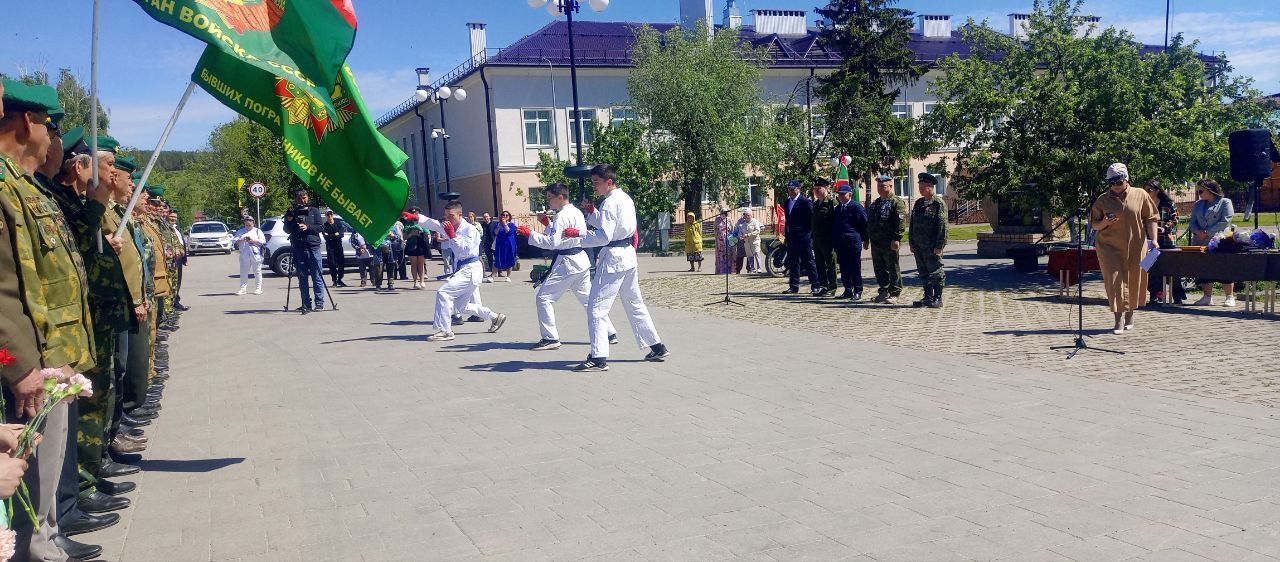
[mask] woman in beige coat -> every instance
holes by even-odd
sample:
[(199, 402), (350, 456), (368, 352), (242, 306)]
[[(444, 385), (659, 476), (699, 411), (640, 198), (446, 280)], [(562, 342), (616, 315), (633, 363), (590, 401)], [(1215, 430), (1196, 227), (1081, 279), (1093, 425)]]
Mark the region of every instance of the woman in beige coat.
[(1090, 223), (1095, 232), (1095, 246), (1110, 307), (1115, 316), (1114, 334), (1120, 334), (1133, 328), (1133, 311), (1143, 303), (1147, 284), (1147, 273), (1140, 266), (1140, 262), (1149, 250), (1156, 247), (1158, 212), (1151, 198), (1144, 191), (1130, 187), (1127, 165), (1117, 162), (1108, 168), (1106, 176), (1110, 187), (1094, 203), (1090, 212)]

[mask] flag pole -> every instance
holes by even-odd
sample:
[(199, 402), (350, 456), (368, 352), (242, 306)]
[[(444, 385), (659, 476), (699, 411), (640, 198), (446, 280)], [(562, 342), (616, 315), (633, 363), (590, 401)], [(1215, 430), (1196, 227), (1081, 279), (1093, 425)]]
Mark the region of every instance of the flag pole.
[[(92, 13), (91, 47), (90, 128), (91, 166), (92, 170), (91, 189), (96, 190), (101, 188), (99, 180), (98, 129), (98, 57), (100, 0), (94, 0)], [(103, 250), (102, 236), (97, 236), (97, 252), (101, 254)]]
[(117, 237), (124, 231), (139, 198), (144, 186), (152, 171), (160, 153), (164, 147), (173, 128), (196, 86), (194, 82), (190, 82), (187, 87), (179, 103), (175, 109), (160, 138), (137, 184), (130, 200), (125, 210), (124, 215), (116, 232)]

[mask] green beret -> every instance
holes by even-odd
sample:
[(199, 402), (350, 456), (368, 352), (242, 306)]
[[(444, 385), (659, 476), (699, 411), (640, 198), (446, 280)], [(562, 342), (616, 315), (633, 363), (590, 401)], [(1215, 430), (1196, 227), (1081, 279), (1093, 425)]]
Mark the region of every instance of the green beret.
[(119, 145), (119, 142), (113, 137), (106, 135), (99, 135), (97, 142), (98, 144), (97, 149), (100, 151), (116, 152)]
[(146, 190), (149, 195), (153, 197), (162, 197), (165, 192), (165, 186), (158, 184), (147, 184)]
[(115, 167), (118, 169), (132, 174), (137, 168), (136, 164), (133, 158), (128, 156), (118, 156), (115, 160)]
[(142, 171), (135, 171), (130, 174), (131, 179), (136, 183), (142, 180)]
[(918, 183), (927, 183), (936, 186), (938, 182), (935, 176), (927, 172), (922, 172), (918, 174), (917, 179)]
[(67, 159), (79, 154), (88, 154), (90, 149), (84, 140), (85, 135), (85, 131), (82, 126), (63, 132), (61, 136), (63, 142), (64, 154)]
[(45, 113), (54, 119), (55, 123), (61, 119), (65, 111), (59, 102), (57, 92), (54, 88), (44, 85), (31, 85), (8, 79), (3, 80), (4, 89), (3, 102), (6, 108), (11, 111), (36, 111)]

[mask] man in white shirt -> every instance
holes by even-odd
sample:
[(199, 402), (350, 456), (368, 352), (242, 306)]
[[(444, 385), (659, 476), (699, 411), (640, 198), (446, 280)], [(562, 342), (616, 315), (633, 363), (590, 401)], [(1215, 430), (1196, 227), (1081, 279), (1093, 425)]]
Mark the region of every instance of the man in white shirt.
[[(561, 182), (545, 187), (547, 206), (556, 212), (553, 224), (544, 213), (539, 215), (539, 220), (546, 228), (544, 233), (533, 232), (528, 226), (521, 225), (517, 229), (518, 234), (527, 238), (531, 246), (554, 251), (553, 266), (539, 287), (535, 297), (542, 340), (532, 347), (532, 351), (553, 350), (561, 347), (555, 321), (553, 306), (567, 290), (572, 290), (585, 308), (588, 302), (591, 287), (590, 278), (590, 261), (578, 238), (566, 238), (563, 233), (568, 229), (587, 230), (583, 214), (569, 202), (569, 187)], [(607, 315), (603, 318), (610, 343), (617, 343), (616, 333)]]
[(576, 228), (565, 229), (564, 236), (571, 238), (581, 237), (581, 247), (599, 247), (596, 278), (591, 290), (588, 303), (588, 324), (590, 333), (591, 351), (586, 361), (573, 368), (578, 372), (608, 371), (608, 329), (605, 321), (616, 298), (620, 296), (638, 344), (641, 348), (649, 347), (650, 351), (645, 357), (645, 361), (664, 361), (670, 354), (657, 333), (641, 295), (638, 283), (638, 265), (634, 244), (637, 222), (634, 201), (616, 185), (616, 170), (612, 165), (602, 164), (594, 167), (591, 172), (592, 185), (601, 200), (598, 211), (592, 203), (585, 207), (587, 224), (596, 229), (584, 232)]
[(479, 261), (481, 233), (478, 228), (463, 219), (462, 204), (455, 200), (445, 205), (445, 221), (440, 221), (421, 215), (409, 214), (408, 218), (415, 220), (425, 229), (442, 234), (442, 248), (451, 251), (455, 260), (454, 270), (437, 292), (433, 323), (436, 332), (427, 338), (428, 341), (448, 341), (456, 338), (452, 330), (452, 320), (456, 306), (459, 314), (476, 316), (491, 321), (490, 333), (497, 332), (506, 321), (506, 315), (494, 312), (482, 305), (479, 290), (484, 275)]
[(246, 215), (243, 219), (243, 227), (237, 230), (234, 235), (239, 252), (240, 264), (240, 277), (241, 283), (237, 295), (245, 295), (247, 291), (249, 274), (253, 274), (256, 280), (255, 295), (262, 294), (262, 249), (266, 242), (264, 234), (255, 224), (255, 218)]

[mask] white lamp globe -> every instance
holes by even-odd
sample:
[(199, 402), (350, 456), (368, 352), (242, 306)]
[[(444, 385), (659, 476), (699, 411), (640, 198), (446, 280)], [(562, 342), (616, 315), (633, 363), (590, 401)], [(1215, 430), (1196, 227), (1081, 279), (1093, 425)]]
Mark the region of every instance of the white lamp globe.
[(430, 92), (427, 90), (420, 89), (416, 90), (414, 96), (419, 102), (423, 102), (427, 101), (430, 97)]
[(593, 11), (597, 12), (601, 12), (605, 10), (609, 5), (609, 0), (589, 0), (589, 4)]
[(830, 161), (832, 166), (835, 167), (839, 165), (839, 157), (832, 157)]
[(542, 8), (547, 2), (547, 0), (527, 0), (527, 3), (531, 8), (536, 9)]
[(452, 91), (449, 87), (445, 86), (441, 86), (437, 91), (437, 97), (441, 99), (447, 99), (451, 97)]
[(550, 15), (554, 17), (558, 17), (561, 15), (561, 11), (560, 0), (551, 0), (547, 5), (547, 10)]
[(851, 157), (847, 155), (843, 155), (840, 160), (843, 164), (847, 166), (851, 164), (852, 160), (852, 158)]
[(467, 97), (467, 92), (460, 87), (454, 90), (452, 94), (454, 100), (459, 102), (464, 101)]

